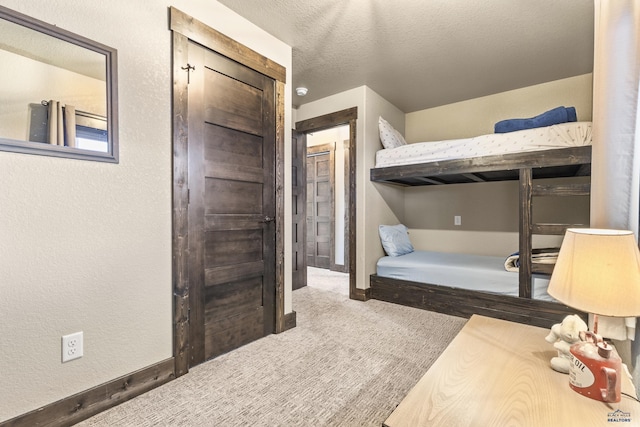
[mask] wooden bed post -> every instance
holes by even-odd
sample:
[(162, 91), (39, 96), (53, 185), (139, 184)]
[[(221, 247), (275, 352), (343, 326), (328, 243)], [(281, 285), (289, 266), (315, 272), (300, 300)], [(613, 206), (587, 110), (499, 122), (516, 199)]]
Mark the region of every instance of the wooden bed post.
[(519, 259), (520, 263), (519, 270), (519, 296), (522, 298), (531, 298), (532, 280), (532, 263), (531, 259), (532, 249), (532, 168), (521, 168), (519, 172), (519, 250)]

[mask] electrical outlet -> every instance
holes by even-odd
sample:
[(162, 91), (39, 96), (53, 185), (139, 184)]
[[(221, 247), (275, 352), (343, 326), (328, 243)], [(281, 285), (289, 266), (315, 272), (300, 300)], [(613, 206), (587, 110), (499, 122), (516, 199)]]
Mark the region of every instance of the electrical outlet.
[(454, 225), (459, 226), (461, 225), (461, 216), (456, 216), (458, 215), (454, 216)]
[(81, 331), (79, 332), (63, 336), (62, 337), (62, 363), (63, 363), (79, 358), (83, 356), (83, 332)]

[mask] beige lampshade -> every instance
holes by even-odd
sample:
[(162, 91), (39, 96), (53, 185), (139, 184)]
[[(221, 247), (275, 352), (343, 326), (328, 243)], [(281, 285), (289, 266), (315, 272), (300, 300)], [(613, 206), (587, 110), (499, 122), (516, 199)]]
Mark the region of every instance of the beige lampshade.
[(634, 235), (631, 231), (621, 230), (589, 229), (567, 229), (548, 288), (548, 293), (561, 302), (569, 306), (588, 313), (617, 317), (631, 317), (640, 316), (640, 255)]

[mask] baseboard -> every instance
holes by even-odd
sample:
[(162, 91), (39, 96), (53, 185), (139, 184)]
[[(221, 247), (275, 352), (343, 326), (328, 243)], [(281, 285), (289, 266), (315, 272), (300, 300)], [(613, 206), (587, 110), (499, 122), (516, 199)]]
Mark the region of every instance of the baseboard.
[(339, 272), (344, 273), (348, 273), (349, 271), (349, 266), (347, 265), (336, 264), (332, 264), (330, 270), (331, 271)]
[(116, 379), (35, 410), (0, 423), (0, 427), (57, 427), (70, 426), (108, 409), (118, 405), (161, 385), (175, 378), (174, 371), (174, 357)]
[(291, 313), (285, 314), (284, 324), (284, 328), (282, 332), (296, 327), (296, 313), (297, 312), (293, 311)]
[(360, 301), (366, 301), (370, 299), (371, 299), (371, 288), (364, 289), (356, 288), (355, 288), (354, 292), (350, 295), (350, 299), (352, 299)]

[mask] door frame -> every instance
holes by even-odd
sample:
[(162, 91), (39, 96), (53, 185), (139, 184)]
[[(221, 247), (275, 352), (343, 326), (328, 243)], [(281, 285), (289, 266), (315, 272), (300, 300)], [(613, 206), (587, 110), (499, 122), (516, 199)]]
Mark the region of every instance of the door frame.
[(284, 125), (285, 121), (284, 94), (286, 79), (286, 68), (252, 50), (173, 7), (170, 7), (170, 28), (172, 32), (173, 114), (173, 186), (172, 219), (173, 238), (172, 242), (173, 298), (173, 351), (175, 363), (175, 376), (180, 377), (189, 371), (189, 308), (188, 227), (188, 210), (189, 200), (188, 177), (188, 85), (189, 73), (198, 71), (191, 68), (188, 62), (188, 45), (190, 41), (197, 43), (275, 80), (275, 174), (276, 210), (275, 321), (275, 334), (286, 330), (286, 317), (284, 311), (284, 238)]
[(307, 228), (306, 217), (306, 150), (306, 134), (297, 131), (292, 129), (292, 220), (292, 291), (307, 286), (306, 226)]
[(349, 298), (364, 301), (368, 299), (366, 290), (356, 288), (356, 281), (356, 161), (356, 125), (358, 113), (357, 106), (347, 109), (309, 119), (296, 122), (295, 130), (304, 134), (327, 129), (341, 125), (349, 125), (349, 141), (344, 145), (345, 155), (345, 197), (345, 217), (347, 217), (345, 234), (348, 234), (348, 239), (345, 239), (345, 265), (349, 264), (346, 270), (349, 274)]

